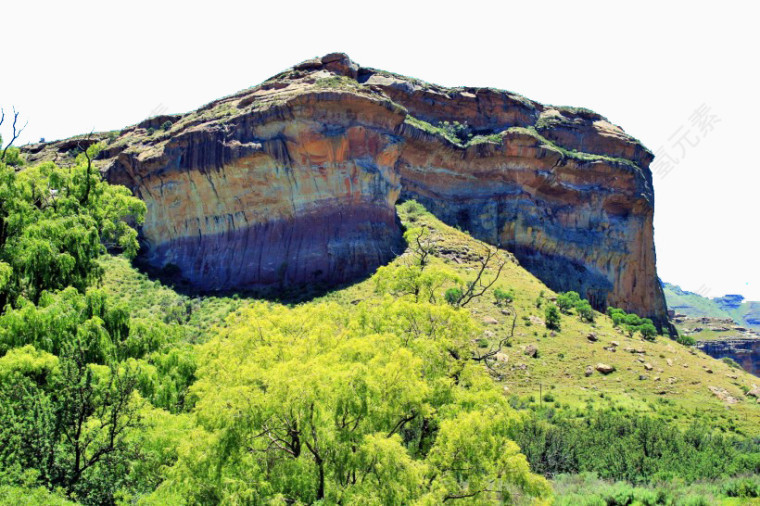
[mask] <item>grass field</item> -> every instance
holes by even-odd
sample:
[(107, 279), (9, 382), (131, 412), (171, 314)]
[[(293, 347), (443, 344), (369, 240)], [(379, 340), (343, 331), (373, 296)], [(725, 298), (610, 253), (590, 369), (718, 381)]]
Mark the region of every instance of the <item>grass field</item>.
[[(723, 431), (755, 436), (760, 433), (760, 408), (755, 399), (746, 397), (743, 390), (757, 383), (757, 378), (663, 336), (658, 336), (653, 343), (638, 336), (630, 337), (612, 324), (607, 316), (597, 312), (594, 323), (582, 322), (577, 315), (561, 315), (561, 332), (549, 331), (544, 324), (544, 308), (557, 295), (520, 266), (510, 254), (502, 252), (507, 261), (494, 288), (514, 291), (514, 302), (507, 307), (496, 305), (491, 290), (465, 307), (482, 326), (482, 337), (472, 344), (474, 353), (499, 352), (483, 363), (515, 406), (528, 409), (549, 408), (581, 414), (590, 408), (626, 408), (663, 417), (684, 426), (701, 420)], [(225, 318), (253, 300), (239, 295), (215, 296), (184, 294), (142, 273), (121, 257), (106, 257), (103, 261), (106, 272), (103, 287), (129, 305), (136, 316), (161, 315), (167, 322), (176, 321), (187, 328), (187, 339), (192, 342), (202, 340), (215, 325), (227, 325)], [(473, 280), (488, 246), (445, 224), (415, 206), (401, 204), (398, 211), (405, 226), (423, 227), (429, 231), (428, 238), (432, 247), (431, 264), (450, 270), (464, 280)], [(316, 299), (337, 301), (349, 310), (354, 302), (382, 296), (376, 291), (376, 276)], [(607, 375), (594, 371), (587, 377), (586, 369), (600, 363), (613, 366), (615, 371)], [(413, 252), (409, 249), (391, 263), (399, 265), (410, 261)], [(494, 263), (485, 272), (484, 279), (492, 279), (497, 269)], [(529, 345), (538, 350), (534, 358), (524, 354)], [(588, 338), (590, 333), (595, 334), (596, 342)]]

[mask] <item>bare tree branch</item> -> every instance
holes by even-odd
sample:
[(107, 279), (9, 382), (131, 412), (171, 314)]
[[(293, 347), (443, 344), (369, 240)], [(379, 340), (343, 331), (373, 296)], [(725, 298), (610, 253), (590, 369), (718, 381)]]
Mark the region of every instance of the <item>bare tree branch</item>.
[[(13, 121), (12, 128), (13, 133), (11, 141), (6, 145), (0, 157), (0, 161), (4, 161), (8, 150), (15, 141), (21, 134), (24, 130), (28, 124), (28, 120), (20, 130), (17, 130), (17, 123), (18, 117), (20, 113), (15, 110), (15, 107), (13, 107), (14, 117)], [(2, 118), (4, 121), (4, 110), (2, 113)], [(0, 125), (2, 122), (0, 119)]]
[(474, 281), (468, 284), (467, 288), (458, 299), (456, 303), (457, 307), (463, 307), (474, 299), (483, 295), (499, 278), (503, 269), (507, 262), (504, 258), (499, 265), (495, 276), (490, 282), (484, 283), (482, 277), (492, 260), (498, 255), (498, 251), (493, 250), (489, 248), (485, 258), (480, 259), (481, 267)]

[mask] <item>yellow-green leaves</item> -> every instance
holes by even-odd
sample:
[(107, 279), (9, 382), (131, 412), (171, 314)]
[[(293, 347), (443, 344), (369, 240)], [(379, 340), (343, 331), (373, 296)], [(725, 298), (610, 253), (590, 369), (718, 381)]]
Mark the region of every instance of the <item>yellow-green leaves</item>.
[[(62, 168), (48, 162), (16, 172), (5, 166), (0, 166), (0, 305), (14, 304), (19, 297), (24, 297), (36, 303), (44, 290), (59, 290), (72, 286), (82, 292), (100, 278), (102, 271), (95, 259), (102, 254), (105, 248), (118, 248), (129, 256), (134, 256), (138, 250), (137, 234), (132, 225), (141, 224), (145, 213), (145, 204), (132, 196), (127, 188), (110, 185), (103, 180), (98, 170), (91, 165), (84, 155), (80, 155), (75, 166)], [(91, 146), (88, 150), (91, 159), (97, 152), (98, 146)]]
[(31, 344), (23, 347), (13, 349), (0, 358), (0, 381), (13, 381), (13, 375), (20, 375), (33, 376), (38, 378), (42, 378), (46, 377), (56, 369), (58, 365), (58, 358), (52, 354), (35, 349)]
[(434, 504), (459, 495), (500, 501), (515, 492), (542, 495), (546, 493), (545, 482), (531, 474), (516, 445), (506, 436), (512, 411), (490, 379), (467, 354), (467, 344), (480, 330), (467, 313), (445, 305), (388, 297), (352, 306), (350, 311), (337, 303), (316, 303), (293, 308), (262, 302), (242, 310), (228, 320), (228, 327), (200, 349), (198, 379), (191, 392), (197, 400), (195, 415), (199, 428), (181, 448), (178, 463), (157, 495), (173, 493), (190, 502), (254, 503), (276, 501), (383, 504)]

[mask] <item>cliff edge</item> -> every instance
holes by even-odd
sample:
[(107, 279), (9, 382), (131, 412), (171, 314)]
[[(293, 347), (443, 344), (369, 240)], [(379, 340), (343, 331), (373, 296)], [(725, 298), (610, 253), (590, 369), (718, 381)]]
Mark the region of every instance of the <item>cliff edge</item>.
[[(173, 264), (189, 282), (203, 289), (226, 289), (318, 283), (337, 284), (361, 277), (401, 252), (402, 232), (393, 207), (399, 199), (418, 199), (443, 221), (468, 231), (475, 237), (512, 251), (523, 265), (556, 291), (576, 290), (603, 311), (610, 304), (654, 319), (660, 325), (667, 325), (665, 299), (657, 277), (653, 233), (654, 195), (649, 167), (654, 155), (640, 143), (597, 113), (584, 109), (543, 105), (511, 92), (486, 88), (446, 88), (380, 70), (361, 67), (339, 52), (298, 64), (259, 85), (211, 103), (191, 113), (152, 118), (118, 132), (93, 135), (88, 141), (106, 141), (98, 163), (109, 181), (130, 187), (148, 206), (147, 218), (141, 232), (147, 262), (159, 268)], [(76, 139), (25, 147), (29, 161), (66, 156)]]

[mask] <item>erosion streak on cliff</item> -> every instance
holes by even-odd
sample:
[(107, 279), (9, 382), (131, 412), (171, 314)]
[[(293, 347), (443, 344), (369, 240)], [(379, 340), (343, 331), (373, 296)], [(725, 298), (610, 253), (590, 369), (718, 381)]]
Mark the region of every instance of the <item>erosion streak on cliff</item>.
[[(148, 218), (142, 232), (149, 262), (158, 267), (174, 263), (193, 284), (208, 289), (287, 285), (312, 282), (341, 283), (367, 273), (392, 257), (402, 236), (393, 208), (399, 198), (416, 198), (447, 223), (464, 228), (478, 238), (512, 250), (520, 261), (554, 290), (577, 290), (600, 310), (612, 304), (666, 323), (665, 301), (656, 274), (653, 226), (654, 198), (649, 164), (654, 156), (645, 147), (603, 117), (586, 109), (546, 106), (509, 92), (482, 88), (445, 88), (382, 71), (360, 67), (343, 54), (333, 54), (301, 63), (255, 87), (211, 103), (192, 113), (151, 119), (113, 135), (101, 155), (103, 169), (110, 181), (127, 185), (148, 204)], [(42, 159), (56, 149), (53, 145), (28, 148), (29, 157)]]

